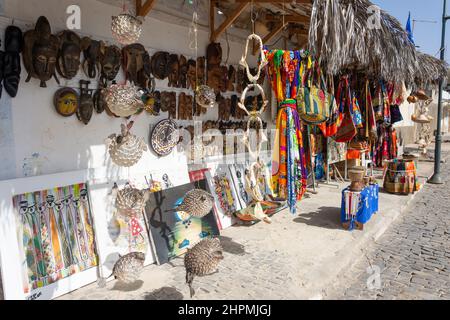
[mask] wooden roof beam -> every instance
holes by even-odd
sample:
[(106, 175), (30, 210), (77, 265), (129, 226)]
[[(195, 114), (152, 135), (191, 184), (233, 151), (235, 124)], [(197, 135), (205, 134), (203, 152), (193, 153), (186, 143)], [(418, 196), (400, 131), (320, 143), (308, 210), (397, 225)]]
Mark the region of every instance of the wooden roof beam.
[(146, 0), (144, 4), (143, 1), (145, 0), (136, 0), (136, 15), (144, 17), (148, 15), (149, 13), (153, 8), (156, 3), (156, 0)]
[[(211, 25), (211, 30), (215, 30), (210, 34), (210, 40), (211, 42), (215, 42), (222, 33), (235, 21), (246, 8), (250, 5), (251, 1), (246, 1), (241, 3), (240, 3), (238, 7), (232, 12), (220, 26), (219, 26), (216, 30), (214, 25)], [(212, 19), (211, 18), (211, 12), (210, 14), (210, 20), (214, 20)], [(213, 0), (210, 1), (213, 2)], [(212, 4), (211, 7), (213, 7)]]

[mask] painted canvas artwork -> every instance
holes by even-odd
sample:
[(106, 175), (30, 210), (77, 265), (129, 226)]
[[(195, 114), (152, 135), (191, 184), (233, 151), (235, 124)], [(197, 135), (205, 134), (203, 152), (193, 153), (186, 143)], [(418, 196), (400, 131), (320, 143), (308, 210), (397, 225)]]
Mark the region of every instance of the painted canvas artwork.
[(73, 185), (18, 195), (14, 196), (13, 202), (17, 224), (17, 235), (21, 257), (24, 294), (36, 289), (44, 287), (75, 274), (97, 266), (98, 260), (97, 256), (92, 215), (89, 200), (87, 184), (82, 183)]
[(153, 193), (147, 203), (145, 211), (149, 233), (158, 264), (163, 264), (168, 262), (172, 259), (185, 253), (189, 247), (190, 248), (202, 239), (219, 235), (219, 229), (212, 209), (204, 218), (187, 216), (182, 212), (177, 212), (176, 207), (182, 203), (186, 194), (193, 189), (201, 189), (210, 192), (206, 180), (199, 180), (198, 182), (187, 184), (159, 192)]
[(241, 209), (241, 205), (239, 201), (231, 175), (229, 170), (228, 165), (219, 165), (215, 171), (216, 172), (206, 172), (206, 175), (209, 186), (215, 199), (215, 205), (219, 228), (223, 230), (235, 224), (236, 220), (234, 214), (237, 211)]
[(250, 194), (246, 191), (245, 184), (245, 164), (235, 164), (229, 166), (230, 173), (232, 178), (235, 190), (242, 209), (246, 208), (253, 200)]

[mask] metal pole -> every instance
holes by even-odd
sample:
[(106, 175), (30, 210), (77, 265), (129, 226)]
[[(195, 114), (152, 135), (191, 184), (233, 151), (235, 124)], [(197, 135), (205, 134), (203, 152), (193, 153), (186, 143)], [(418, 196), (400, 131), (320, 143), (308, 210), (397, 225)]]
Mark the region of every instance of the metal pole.
[[(442, 134), (442, 118), (443, 114), (442, 101), (444, 80), (442, 78), (439, 83), (438, 109), (437, 123), (437, 127), (435, 143), (435, 162), (434, 173), (428, 182), (432, 184), (444, 184), (440, 175), (441, 169), (441, 156)], [(447, 0), (444, 0), (442, 26), (441, 52), (440, 56), (441, 60), (445, 60), (445, 46), (446, 24), (447, 21), (450, 17), (446, 15)]]

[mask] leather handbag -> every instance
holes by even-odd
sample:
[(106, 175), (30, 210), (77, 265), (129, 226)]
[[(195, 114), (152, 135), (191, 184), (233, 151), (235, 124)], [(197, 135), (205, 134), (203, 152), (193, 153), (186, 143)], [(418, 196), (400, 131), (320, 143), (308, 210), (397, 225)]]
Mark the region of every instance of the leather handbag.
[[(297, 97), (297, 109), (300, 117), (305, 123), (310, 124), (319, 124), (327, 121), (329, 117), (330, 95), (326, 92), (326, 88), (323, 76), (322, 77), (320, 71), (317, 67), (317, 78), (320, 79), (321, 87), (314, 83), (314, 74), (313, 79), (311, 86), (303, 86), (299, 89)], [(313, 70), (306, 71), (311, 73)]]

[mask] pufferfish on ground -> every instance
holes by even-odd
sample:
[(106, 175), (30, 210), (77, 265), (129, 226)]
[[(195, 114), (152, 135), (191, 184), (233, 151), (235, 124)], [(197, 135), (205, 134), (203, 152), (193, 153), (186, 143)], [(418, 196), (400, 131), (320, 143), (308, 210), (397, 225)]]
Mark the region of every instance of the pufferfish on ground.
[(109, 277), (101, 279), (98, 284), (101, 288), (106, 286), (106, 279), (113, 276), (118, 280), (123, 282), (127, 284), (132, 284), (138, 279), (141, 272), (143, 270), (145, 258), (145, 254), (141, 252), (132, 252), (124, 256), (119, 255), (119, 259), (114, 265), (112, 274)]
[(214, 198), (212, 195), (205, 191), (200, 189), (194, 189), (188, 192), (187, 192), (181, 203), (172, 210), (167, 211), (170, 212), (176, 211), (180, 215), (182, 220), (186, 220), (192, 217), (202, 218), (208, 214), (213, 208)]
[(223, 249), (218, 238), (214, 238), (210, 239), (205, 239), (196, 244), (192, 249), (188, 249), (184, 259), (184, 263), (186, 271), (186, 282), (190, 289), (190, 294), (192, 298), (195, 293), (192, 284), (195, 276), (200, 276), (200, 277), (212, 274), (217, 272), (218, 266), (221, 260), (223, 260)]

